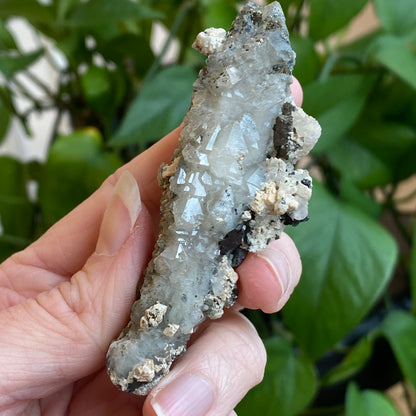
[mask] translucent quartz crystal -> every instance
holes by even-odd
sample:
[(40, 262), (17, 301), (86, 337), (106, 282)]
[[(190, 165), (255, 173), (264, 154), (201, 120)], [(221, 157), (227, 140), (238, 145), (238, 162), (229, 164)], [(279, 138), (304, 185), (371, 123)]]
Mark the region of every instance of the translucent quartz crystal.
[(312, 148), (321, 133), (318, 123), (294, 105), (290, 92), (295, 55), (290, 46), (283, 13), (279, 4), (275, 2), (263, 8), (248, 2), (242, 9), (228, 33), (222, 30), (210, 29), (199, 35), (193, 46), (208, 55), (206, 68), (202, 69), (195, 84), (191, 107), (186, 116), (178, 148), (170, 165), (161, 166), (160, 183), (163, 189), (161, 231), (152, 259), (147, 269), (139, 298), (132, 307), (130, 323), (110, 346), (106, 360), (111, 379), (120, 389), (138, 394), (147, 394), (159, 379), (168, 372), (173, 361), (184, 352), (190, 336), (204, 319), (221, 317), (224, 308), (235, 303), (237, 275), (233, 268), (240, 264), (247, 252), (264, 250), (270, 241), (277, 238), (286, 224), (296, 225), (307, 218), (307, 207), (313, 185), (306, 170), (295, 170), (294, 164)]

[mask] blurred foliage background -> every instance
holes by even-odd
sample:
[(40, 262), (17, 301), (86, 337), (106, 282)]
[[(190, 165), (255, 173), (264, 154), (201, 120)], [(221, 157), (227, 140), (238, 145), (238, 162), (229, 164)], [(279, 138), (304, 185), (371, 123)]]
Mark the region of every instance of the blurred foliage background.
[[(382, 415), (415, 414), (414, 390), (416, 386), (416, 255), (415, 237), (416, 185), (416, 7), (415, 0), (282, 0), (297, 61), (294, 73), (304, 87), (304, 109), (319, 119), (324, 133), (307, 164), (315, 176), (314, 194), (310, 209), (311, 221), (290, 231), (302, 255), (304, 272), (300, 284), (282, 313), (270, 315), (248, 311), (267, 347), (269, 359), (264, 381), (249, 393), (237, 409), (238, 415)], [(0, 260), (25, 247), (98, 187), (106, 176), (178, 125), (189, 105), (193, 82), (205, 59), (189, 47), (198, 32), (209, 26), (229, 27), (240, 4), (233, 0), (49, 0), (0, 0), (0, 142), (8, 135), (11, 125), (17, 122), (31, 139), (31, 117), (54, 110), (46, 161), (25, 161), (6, 155), (0, 156)], [(20, 45), (10, 23), (22, 18), (33, 30), (38, 47), (28, 52)], [(32, 68), (40, 60), (45, 60), (57, 74), (56, 88), (50, 88)], [(388, 398), (387, 389), (399, 382), (403, 397), (401, 410)], [(165, 34), (157, 48), (152, 44), (156, 26)], [(69, 132), (62, 129), (65, 116), (69, 121)], [(27, 104), (23, 108), (16, 103), (23, 98)], [(371, 24), (362, 15), (374, 15)]]

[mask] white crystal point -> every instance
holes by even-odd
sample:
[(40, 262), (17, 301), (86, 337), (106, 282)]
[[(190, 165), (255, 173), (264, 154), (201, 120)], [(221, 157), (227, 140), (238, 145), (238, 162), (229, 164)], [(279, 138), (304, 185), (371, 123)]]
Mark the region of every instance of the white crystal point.
[(279, 237), (286, 224), (296, 225), (307, 218), (308, 201), (311, 195), (312, 182), (307, 171), (294, 169), (295, 162), (310, 150), (320, 134), (320, 128), (316, 121), (295, 106), (290, 91), (295, 54), (291, 49), (283, 13), (279, 4), (275, 2), (263, 7), (248, 2), (242, 9), (228, 32), (209, 29), (198, 37), (195, 46), (208, 55), (207, 63), (195, 83), (191, 106), (185, 118), (180, 140), (171, 164), (162, 166), (159, 177), (163, 193), (161, 204), (161, 231), (137, 301), (133, 305), (129, 324), (111, 345), (107, 355), (107, 365), (111, 380), (121, 389), (138, 394), (147, 394), (162, 376), (168, 372), (173, 361), (184, 352), (190, 336), (205, 318), (220, 318), (224, 309), (235, 303), (237, 275), (233, 268), (242, 262), (248, 251), (264, 250), (270, 241)]
[(308, 115), (300, 108), (296, 107), (292, 114), (293, 118), (293, 134), (296, 141), (298, 145), (298, 149), (293, 152), (293, 156), (294, 160), (298, 160), (306, 155), (310, 152), (317, 142), (321, 134), (321, 127), (316, 119)]
[(223, 47), (226, 35), (226, 31), (221, 28), (209, 28), (204, 31), (199, 33), (195, 41), (192, 46), (194, 49), (199, 50), (202, 54), (207, 56), (214, 52), (219, 50)]

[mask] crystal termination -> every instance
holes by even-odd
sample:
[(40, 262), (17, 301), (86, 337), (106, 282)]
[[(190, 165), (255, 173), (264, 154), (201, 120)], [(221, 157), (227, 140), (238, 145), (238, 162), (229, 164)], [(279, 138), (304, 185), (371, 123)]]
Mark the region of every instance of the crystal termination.
[(142, 395), (148, 394), (153, 386), (168, 372), (173, 361), (185, 352), (187, 342), (200, 323), (208, 317), (214, 319), (221, 317), (224, 308), (232, 306), (237, 297), (237, 273), (232, 269), (241, 263), (248, 251), (263, 251), (269, 242), (279, 237), (286, 224), (296, 225), (308, 218), (308, 201), (311, 196), (312, 181), (307, 171), (294, 168), (295, 163), (310, 151), (320, 136), (320, 125), (295, 105), (290, 90), (295, 54), (291, 49), (283, 12), (276, 1), (262, 8), (249, 2), (241, 10), (228, 33), (221, 29), (208, 29), (198, 36), (193, 46), (208, 56), (206, 65), (195, 82), (191, 107), (186, 116), (178, 147), (170, 164), (161, 167), (159, 181), (163, 191), (161, 206), (161, 231), (150, 263), (146, 271), (139, 299), (133, 304), (130, 323), (110, 346), (107, 356), (107, 367), (112, 382), (122, 390)]

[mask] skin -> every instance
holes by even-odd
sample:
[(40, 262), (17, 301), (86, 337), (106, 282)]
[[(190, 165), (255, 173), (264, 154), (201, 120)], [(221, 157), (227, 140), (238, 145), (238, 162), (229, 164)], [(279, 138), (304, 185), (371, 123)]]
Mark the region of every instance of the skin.
[[(134, 396), (118, 391), (110, 382), (104, 365), (107, 348), (126, 323), (135, 295), (136, 285), (150, 258), (158, 228), (160, 191), (157, 185), (157, 171), (161, 163), (169, 161), (181, 132), (178, 128), (109, 177), (95, 193), (55, 225), (25, 250), (14, 255), (0, 265), (0, 414), (5, 415), (137, 415), (156, 415), (152, 404), (160, 391), (168, 391), (186, 373), (202, 377), (213, 388), (213, 401), (207, 415), (233, 415), (233, 409), (246, 393), (262, 379), (266, 360), (264, 347), (254, 328), (240, 312), (242, 307), (259, 308), (268, 313), (277, 312), (285, 303), (300, 277), (301, 265), (297, 250), (287, 235), (272, 243), (264, 253), (250, 254), (238, 269), (240, 294), (237, 305), (227, 311), (222, 319), (203, 323), (193, 338), (188, 351), (147, 398)], [(296, 79), (292, 87), (297, 105), (301, 104), (302, 92)]]

